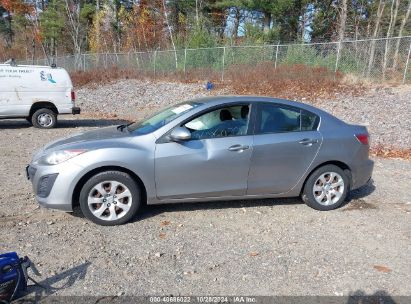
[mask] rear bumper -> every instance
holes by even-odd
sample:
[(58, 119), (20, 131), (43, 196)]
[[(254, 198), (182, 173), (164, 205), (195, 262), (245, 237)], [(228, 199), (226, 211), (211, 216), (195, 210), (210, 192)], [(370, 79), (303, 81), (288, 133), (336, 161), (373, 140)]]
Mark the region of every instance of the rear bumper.
[(58, 110), (58, 114), (71, 114), (73, 115), (80, 114), (81, 110), (80, 111), (80, 107), (75, 107), (73, 103), (69, 104), (58, 105), (57, 110)]
[(374, 161), (373, 161), (369, 159), (368, 160), (361, 164), (362, 165), (357, 165), (353, 171), (352, 182), (351, 190), (353, 190), (363, 186), (366, 185), (371, 178), (373, 170), (374, 165)]
[(72, 109), (72, 113), (73, 115), (80, 114), (81, 110), (79, 107), (73, 107)]

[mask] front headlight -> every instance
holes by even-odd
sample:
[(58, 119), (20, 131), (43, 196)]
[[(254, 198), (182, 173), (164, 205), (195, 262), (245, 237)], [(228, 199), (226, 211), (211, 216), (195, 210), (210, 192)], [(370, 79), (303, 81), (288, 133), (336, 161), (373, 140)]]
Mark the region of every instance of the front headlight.
[(68, 160), (83, 153), (87, 151), (88, 150), (82, 149), (72, 149), (70, 150), (65, 150), (55, 151), (40, 158), (38, 161), (39, 164), (48, 165), (56, 165)]

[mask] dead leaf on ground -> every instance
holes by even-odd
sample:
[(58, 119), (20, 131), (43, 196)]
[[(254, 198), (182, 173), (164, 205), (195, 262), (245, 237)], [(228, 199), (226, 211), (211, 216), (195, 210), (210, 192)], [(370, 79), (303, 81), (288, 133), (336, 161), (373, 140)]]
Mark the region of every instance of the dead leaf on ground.
[(166, 220), (164, 222), (163, 220), (160, 224), (160, 226), (163, 226), (161, 227), (169, 225), (171, 222)]
[(391, 269), (386, 266), (378, 265), (374, 265), (373, 268), (380, 272), (387, 273), (391, 272)]
[(166, 238), (166, 234), (164, 233), (160, 233), (159, 236), (160, 239), (165, 239)]
[(253, 252), (249, 253), (249, 256), (257, 256), (260, 254), (257, 252)]

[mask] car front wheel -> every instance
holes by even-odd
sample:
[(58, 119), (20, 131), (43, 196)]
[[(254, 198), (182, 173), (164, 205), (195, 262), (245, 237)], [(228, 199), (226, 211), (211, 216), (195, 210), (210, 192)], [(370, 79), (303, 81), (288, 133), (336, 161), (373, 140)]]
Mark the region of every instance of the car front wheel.
[(80, 193), (80, 207), (85, 217), (97, 224), (107, 226), (120, 225), (126, 223), (134, 217), (140, 206), (141, 201), (140, 194), (140, 190), (137, 184), (129, 174), (117, 171), (105, 171), (97, 174), (90, 178), (84, 185)]
[(317, 210), (323, 211), (336, 209), (344, 203), (349, 187), (349, 180), (346, 173), (340, 168), (334, 165), (326, 165), (319, 168), (312, 173), (308, 179), (304, 187), (302, 197), (303, 201), (309, 206)]

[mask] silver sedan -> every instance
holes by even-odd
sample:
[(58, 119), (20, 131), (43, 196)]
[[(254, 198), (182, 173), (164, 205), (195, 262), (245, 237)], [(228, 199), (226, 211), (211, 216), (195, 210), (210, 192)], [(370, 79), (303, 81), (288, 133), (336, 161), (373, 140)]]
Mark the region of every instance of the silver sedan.
[(141, 122), (99, 129), (78, 134), (51, 143), (35, 154), (30, 165), (26, 169), (38, 202), (41, 206), (68, 211), (79, 204), (85, 217), (100, 225), (116, 225), (125, 223), (134, 217), (144, 200), (148, 204), (285, 197), (301, 197), (306, 204), (318, 210), (332, 210), (342, 205), (349, 191), (364, 185), (371, 179), (373, 163), (369, 158), (368, 132), (364, 126), (350, 125), (317, 108), (298, 102), (265, 97), (241, 96), (224, 96), (207, 98), (184, 102), (170, 107)]

